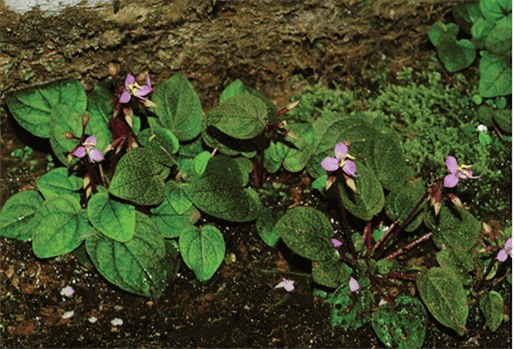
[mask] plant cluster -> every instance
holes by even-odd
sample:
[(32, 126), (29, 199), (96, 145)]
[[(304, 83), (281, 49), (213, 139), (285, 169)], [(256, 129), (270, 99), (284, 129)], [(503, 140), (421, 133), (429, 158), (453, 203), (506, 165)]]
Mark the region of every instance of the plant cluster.
[[(210, 280), (225, 258), (224, 236), (213, 224), (195, 225), (202, 215), (232, 222), (255, 222), (256, 229), (265, 243), (274, 248), (281, 238), (293, 252), (312, 261), (312, 278), (317, 289), (315, 295), (326, 296), (332, 306), (331, 321), (333, 327), (358, 328), (370, 319), (382, 343), (407, 347), (421, 347), (425, 335), (428, 309), (434, 318), (460, 335), (464, 335), (470, 296), (479, 301), (490, 329), (494, 332), (503, 320), (503, 298), (489, 287), (488, 280), (495, 276), (498, 265), (512, 255), (511, 229), (495, 235), (466, 209), (457, 195), (462, 184), (482, 181), (486, 175), (484, 164), (465, 165), (470, 159), (465, 154), (434, 142), (433, 178), (414, 171), (407, 163), (402, 142), (385, 120), (385, 113), (376, 110), (348, 112), (355, 103), (355, 92), (340, 91), (332, 109), (310, 110), (313, 101), (303, 97), (279, 110), (262, 94), (236, 80), (223, 90), (218, 106), (204, 116), (198, 95), (184, 75), (178, 74), (154, 88), (146, 71), (135, 77), (128, 73), (122, 88), (117, 85), (117, 66), (109, 65), (113, 83), (101, 83), (87, 96), (79, 81), (73, 78), (7, 93), (6, 99), (9, 110), (18, 122), (34, 135), (48, 139), (57, 158), (64, 166), (53, 169), (38, 180), (38, 189), (21, 192), (8, 199), (0, 213), (0, 236), (32, 242), (34, 254), (41, 259), (71, 253), (84, 264), (91, 263), (110, 282), (129, 292), (148, 297), (160, 297), (179, 270), (181, 259), (200, 281)], [(292, 173), (304, 171), (314, 178), (313, 186), (323, 195), (338, 202), (345, 233), (335, 238), (333, 226), (324, 213), (312, 207), (294, 207), (285, 211), (263, 205), (259, 191), (250, 187), (249, 182), (261, 189), (270, 174), (281, 170)], [(438, 266), (427, 270), (420, 267), (402, 268), (396, 258), (429, 238), (436, 244)], [(388, 278), (415, 280), (420, 299), (405, 295), (395, 300), (383, 290)], [(396, 252), (390, 251), (401, 231), (414, 232), (423, 225), (431, 231)], [(384, 212), (392, 224), (373, 228), (371, 220)], [(352, 232), (348, 217), (365, 222), (364, 232)], [(294, 280), (283, 279), (277, 287), (292, 292)], [(323, 287), (335, 290), (329, 297), (322, 291)], [(422, 109), (437, 108), (434, 101)], [(422, 110), (411, 104), (414, 113)], [(377, 300), (373, 291), (381, 295)]]
[(482, 97), (494, 97), (512, 94), (512, 68), (511, 64), (512, 46), (512, 2), (508, 0), (481, 0), (477, 2), (469, 2), (456, 5), (453, 10), (454, 17), (464, 31), (472, 36), (471, 40), (463, 39), (458, 41), (459, 26), (453, 23), (446, 25), (439, 22), (434, 24), (428, 32), (429, 37), (432, 43), (436, 48), (441, 60), (449, 72), (454, 72), (469, 67), (475, 59), (477, 50), (481, 50), (479, 92)]
[[(400, 142), (406, 156), (408, 164), (414, 175), (427, 185), (445, 174), (445, 154), (458, 154), (474, 165), (475, 170), (484, 176), (480, 181), (469, 181), (463, 184), (462, 199), (465, 205), (470, 207), (472, 213), (480, 219), (496, 215), (500, 211), (507, 211), (512, 205), (511, 195), (497, 195), (503, 192), (511, 192), (511, 182), (512, 170), (511, 149), (512, 139), (511, 134), (510, 109), (500, 109), (493, 100), (488, 99), (486, 105), (476, 106), (482, 103), (476, 86), (466, 80), (464, 75), (457, 72), (454, 83), (444, 83), (441, 74), (435, 70), (438, 66), (436, 57), (431, 56), (426, 63), (430, 71), (417, 71), (411, 68), (405, 68), (397, 74), (397, 79), (404, 83), (398, 86), (387, 85), (388, 66), (362, 73), (373, 82), (381, 83), (373, 98), (367, 98), (363, 89), (341, 91), (335, 82), (336, 90), (329, 90), (319, 86), (307, 87), (306, 93), (300, 97), (301, 105), (290, 113), (298, 120), (309, 120), (310, 116), (317, 117), (321, 114), (338, 114), (343, 113), (357, 115), (371, 122), (378, 128), (383, 129), (393, 128), (400, 138)], [(493, 117), (497, 115), (504, 115), (506, 123), (499, 125)], [(362, 112), (362, 99), (366, 109)]]

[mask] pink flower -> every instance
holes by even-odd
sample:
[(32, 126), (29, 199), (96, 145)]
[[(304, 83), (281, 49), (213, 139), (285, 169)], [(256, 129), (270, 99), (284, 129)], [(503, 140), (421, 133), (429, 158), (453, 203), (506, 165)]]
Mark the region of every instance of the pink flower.
[(104, 158), (101, 151), (97, 150), (98, 149), (93, 149), (97, 142), (96, 138), (93, 133), (93, 135), (87, 138), (83, 144), (83, 146), (77, 148), (75, 152), (73, 154), (78, 157), (82, 158), (87, 154), (92, 162), (103, 160)]
[(278, 284), (275, 288), (279, 288), (283, 287), (284, 288), (289, 292), (290, 292), (294, 289), (293, 282), (295, 281), (289, 281), (284, 278), (283, 281)]
[(458, 166), (456, 159), (452, 156), (447, 156), (446, 163), (448, 170), (452, 173), (444, 177), (444, 187), (454, 188), (458, 184), (459, 178), (463, 179), (474, 178), (479, 178), (482, 176), (472, 177), (473, 172), (469, 168), (473, 165), (464, 165)]
[(148, 99), (145, 96), (151, 92), (152, 90), (151, 86), (151, 82), (149, 76), (146, 77), (147, 85), (140, 86), (135, 80), (134, 75), (128, 74), (125, 82), (125, 86), (126, 90), (122, 94), (120, 98), (120, 103), (126, 103), (130, 101), (132, 95), (144, 100)]
[(512, 246), (512, 238), (510, 238), (506, 243), (504, 249), (500, 250), (496, 258), (503, 263), (507, 258), (509, 254), (511, 258), (513, 257)]
[(351, 276), (349, 283), (351, 293), (357, 291), (360, 287), (357, 281), (352, 277)]
[(336, 239), (331, 239), (331, 241), (336, 248), (342, 245), (342, 242)]
[(321, 161), (321, 166), (327, 171), (334, 171), (340, 168), (349, 175), (359, 176), (355, 175), (356, 169), (356, 165), (353, 161), (344, 159), (347, 157), (351, 159), (356, 159), (348, 154), (348, 148), (343, 142), (339, 142), (335, 147), (335, 158), (329, 157), (324, 158), (322, 162)]

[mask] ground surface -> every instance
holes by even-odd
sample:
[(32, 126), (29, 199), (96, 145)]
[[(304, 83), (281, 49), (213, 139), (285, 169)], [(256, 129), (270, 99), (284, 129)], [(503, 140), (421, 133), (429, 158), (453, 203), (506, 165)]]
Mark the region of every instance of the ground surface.
[[(392, 84), (396, 72), (432, 54), (434, 49), (429, 42), (426, 32), (435, 21), (448, 21), (452, 4), (414, 1), (378, 2), (364, 9), (359, 1), (323, 2), (206, 2), (180, 0), (168, 2), (153, 1), (123, 1), (117, 15), (110, 6), (95, 12), (85, 8), (74, 9), (57, 18), (46, 18), (37, 12), (28, 13), (21, 18), (0, 4), (2, 51), (0, 55), (1, 116), (2, 204), (16, 192), (35, 188), (38, 178), (47, 171), (48, 141), (36, 138), (24, 131), (6, 111), (3, 92), (71, 76), (78, 78), (88, 92), (100, 81), (108, 77), (107, 62), (119, 63), (122, 72), (135, 74), (148, 68), (155, 86), (179, 72), (184, 73), (199, 94), (206, 113), (215, 106), (224, 87), (237, 78), (264, 94), (278, 107), (283, 107), (294, 96), (303, 92), (307, 83), (316, 84), (319, 80), (330, 88), (333, 80), (345, 88), (365, 87), (372, 92), (377, 88), (362, 76), (362, 69), (373, 69), (380, 60), (389, 65)], [(6, 347), (183, 347), (190, 346), (223, 347), (382, 347), (369, 322), (357, 331), (331, 330), (329, 320), (329, 308), (313, 298), (309, 267), (291, 257), (286, 248), (271, 249), (259, 238), (253, 226), (217, 226), (225, 235), (228, 255), (235, 254), (235, 261), (227, 259), (210, 281), (201, 284), (187, 267), (182, 267), (179, 276), (161, 299), (153, 300), (131, 295), (106, 282), (102, 277), (80, 266), (72, 256), (43, 260), (34, 257), (30, 244), (2, 238), (1, 273), (2, 281), (2, 345)], [(511, 347), (511, 319), (493, 333), (484, 328), (484, 319), (476, 304), (470, 307), (466, 336), (460, 337), (430, 319), (424, 347)], [(314, 200), (308, 178), (302, 173), (286, 181), (288, 197), (283, 204), (311, 205), (325, 211), (328, 217), (338, 219), (337, 212), (329, 208), (327, 203)], [(10, 157), (11, 152), (27, 145), (36, 150), (25, 164)], [(427, 241), (419, 249), (425, 266), (435, 263), (433, 243)], [(283, 276), (295, 280), (295, 292), (274, 289)], [(408, 291), (409, 285), (400, 284), (390, 286), (389, 292), (400, 296)], [(61, 288), (70, 285), (77, 291), (71, 299), (60, 295)], [(124, 321), (119, 327), (110, 324), (115, 317)], [(496, 231), (502, 227), (502, 222), (489, 222)], [(74, 310), (74, 315), (65, 321), (61, 315)]]

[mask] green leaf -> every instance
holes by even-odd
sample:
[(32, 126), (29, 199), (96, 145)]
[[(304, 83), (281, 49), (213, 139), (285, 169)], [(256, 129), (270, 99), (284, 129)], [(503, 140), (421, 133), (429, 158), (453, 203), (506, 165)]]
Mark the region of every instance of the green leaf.
[(155, 160), (155, 155), (151, 150), (142, 148), (137, 148), (131, 150), (121, 158), (116, 168), (116, 172), (112, 180), (109, 190), (111, 194), (139, 205), (156, 205), (161, 203), (164, 198), (164, 180), (159, 174), (162, 170)]
[(158, 229), (163, 238), (175, 238), (181, 236), (182, 232), (196, 223), (201, 216), (199, 212), (194, 206), (190, 206), (187, 211), (180, 215), (179, 216), (168, 200), (164, 200), (158, 207), (150, 210), (152, 214), (151, 218)]
[(507, 133), (511, 133), (512, 131), (512, 110), (508, 110), (506, 109), (504, 110), (496, 110), (493, 115), (493, 120), (497, 123), (501, 130)]
[(224, 89), (220, 96), (220, 100), (219, 103), (220, 105), (230, 98), (237, 95), (248, 94), (244, 89), (244, 84), (238, 79), (234, 81)]
[(179, 240), (180, 251), (183, 259), (187, 266), (193, 270), (199, 281), (207, 281), (212, 277), (223, 261), (225, 253), (225, 245), (223, 236), (219, 230), (213, 226), (203, 226), (201, 230), (195, 227), (191, 227), (184, 231)]
[(254, 190), (241, 188), (247, 183), (248, 174), (243, 172), (236, 161), (223, 155), (219, 155), (210, 159), (204, 173), (191, 181), (190, 185), (185, 190), (187, 196), (200, 210), (219, 218), (235, 222), (243, 222), (250, 221), (256, 218), (260, 210), (262, 205), (258, 196)]
[(58, 104), (52, 110), (50, 120), (51, 129), (49, 133), (50, 143), (55, 154), (61, 162), (69, 167), (74, 165), (79, 159), (78, 157), (74, 157), (72, 161), (68, 164), (67, 159), (68, 154), (73, 150), (78, 143), (78, 140), (72, 139), (73, 140), (68, 139), (64, 136), (64, 132), (70, 131), (75, 135), (81, 135), (82, 131), (81, 116), (82, 118), (83, 111), (72, 105)]
[(497, 22), (506, 17), (508, 13), (512, 11), (512, 0), (488, 0), (486, 1), (482, 0), (478, 3), (483, 16), (488, 20), (493, 22)]
[(34, 254), (39, 258), (48, 258), (68, 253), (74, 250), (82, 243), (81, 236), (87, 233), (90, 228), (86, 210), (82, 210), (79, 200), (70, 195), (62, 195), (45, 201), (36, 212), (34, 225), (33, 240), (33, 246)]
[[(418, 180), (414, 181), (416, 182), (410, 181), (398, 190), (396, 191), (392, 191), (387, 195), (385, 203), (386, 214), (392, 221), (399, 220), (399, 222), (403, 222), (408, 216), (417, 204), (426, 191), (422, 182)], [(428, 204), (424, 201), (415, 213), (410, 222), (404, 229), (405, 231), (410, 232), (416, 230), (422, 223), (425, 213), (424, 211), (428, 208)]]
[(494, 291), (490, 291), (490, 292), (484, 295), (480, 302), (480, 308), (484, 314), (486, 318), (486, 323), (489, 328), (492, 332), (495, 332), (501, 324), (503, 318), (504, 304), (502, 296), (498, 292)]
[(249, 95), (236, 95), (227, 100), (222, 104), (215, 108), (205, 117), (208, 124), (214, 126), (224, 133), (232, 137), (239, 139), (250, 139), (258, 135), (263, 131), (267, 121), (267, 108), (265, 103), (257, 97)]
[(472, 281), (471, 276), (467, 273), (473, 270), (473, 256), (470, 254), (450, 247), (444, 250), (437, 252), (436, 257), (439, 264), (442, 268), (446, 269), (454, 275), (458, 279), (460, 283), (468, 287)]
[(433, 210), (429, 210), (425, 218), (425, 223), (433, 232), (432, 238), (434, 242), (439, 249), (444, 250), (450, 246), (457, 250), (466, 252), (472, 249), (478, 239), (481, 229), (481, 223), (470, 213), (466, 209), (455, 206), (451, 201), (446, 200), (441, 202), (441, 208), (437, 217)]
[(481, 14), (478, 2), (469, 2), (465, 3), (456, 4), (453, 8), (453, 14), (456, 21), (460, 28), (464, 30), (466, 33), (470, 34), (472, 25), (482, 19), (482, 14)]
[(68, 176), (68, 168), (61, 167), (52, 170), (42, 176), (38, 181), (37, 186), (39, 190), (46, 199), (53, 198), (63, 194), (69, 194), (73, 196), (78, 200), (80, 200), (80, 197), (78, 193), (72, 193), (82, 188), (82, 180), (74, 175)]
[(176, 275), (180, 269), (181, 261), (180, 249), (177, 241), (173, 240), (165, 240), (166, 251), (167, 251), (165, 260), (164, 261), (169, 281), (172, 282), (176, 279)]
[(181, 141), (187, 141), (197, 137), (201, 130), (201, 123), (203, 112), (200, 100), (193, 87), (184, 74), (179, 73), (157, 87), (153, 92), (152, 100), (159, 108), (149, 108), (158, 116), (161, 126), (169, 130)]
[[(101, 84), (96, 85), (92, 92), (88, 96), (88, 100), (89, 122), (86, 128), (86, 134), (90, 135), (94, 134), (97, 139), (97, 145), (94, 147), (102, 152), (112, 140), (112, 133), (108, 126), (109, 122), (113, 116), (114, 104), (109, 102), (116, 98), (111, 92)], [(140, 118), (134, 115), (134, 131), (136, 135), (138, 131), (137, 128), (140, 123)], [(77, 124), (81, 125), (80, 120)]]
[(503, 18), (497, 22), (495, 27), (492, 30), (487, 37), (485, 41), (485, 45), (486, 49), (496, 54), (506, 56), (512, 56), (512, 12), (508, 16)]
[[(50, 83), (39, 86), (30, 87), (12, 92), (7, 92), (5, 95), (7, 106), (20, 125), (36, 136), (44, 138), (50, 137), (52, 127), (50, 120), (53, 108), (60, 104), (74, 107), (80, 115), (86, 110), (87, 101), (85, 92), (80, 82), (74, 78), (69, 78), (64, 80), (54, 81)], [(80, 119), (77, 124), (80, 125)]]
[(196, 156), (193, 161), (193, 166), (195, 170), (195, 172), (199, 175), (203, 174), (207, 166), (208, 161), (210, 160), (212, 156), (211, 155), (208, 151), (204, 151)]
[(296, 148), (288, 146), (286, 143), (279, 142), (276, 146), (279, 150), (280, 153), (284, 153), (283, 165), (286, 170), (292, 172), (298, 172), (304, 169), (313, 152), (313, 133), (312, 126), (307, 123), (296, 123), (288, 125), (287, 129), (292, 132), (300, 138), (300, 140), (298, 140), (286, 137), (286, 141), (291, 142)]
[(330, 259), (337, 253), (330, 239), (333, 235), (333, 228), (327, 217), (322, 213), (314, 208), (306, 207), (295, 207), (284, 214), (276, 224), (277, 231), (289, 248), (301, 256), (316, 261), (321, 261)]
[(313, 261), (312, 266), (312, 273), (313, 281), (321, 285), (328, 287), (336, 288), (343, 283), (347, 284), (350, 278), (350, 273), (349, 269), (346, 265), (342, 265), (337, 259), (333, 259), (325, 261)]
[(372, 217), (381, 211), (384, 206), (384, 193), (379, 181), (373, 173), (364, 162), (357, 162), (357, 173), (360, 177), (354, 177), (357, 191), (355, 194), (346, 184), (336, 183), (338, 185), (344, 207), (356, 216), (366, 221), (371, 220)]
[(332, 299), (331, 322), (332, 330), (339, 326), (344, 330), (351, 328), (356, 329), (361, 327), (369, 319), (374, 300), (372, 293), (367, 289), (361, 289), (355, 292), (351, 292), (347, 284), (342, 284), (336, 291)]
[(87, 251), (98, 271), (110, 282), (129, 292), (148, 297), (158, 298), (165, 292), (167, 276), (166, 247), (164, 241), (149, 218), (140, 212), (136, 212), (136, 223), (134, 235), (130, 241), (123, 243), (111, 239), (102, 234), (96, 234), (86, 240)]
[(476, 57), (476, 49), (472, 42), (466, 39), (458, 40), (454, 37), (448, 36), (440, 39), (437, 48), (438, 54), (446, 69), (451, 73), (467, 68), (472, 64)]
[(435, 22), (431, 27), (428, 32), (429, 38), (433, 45), (437, 47), (445, 40), (449, 37), (454, 37), (458, 34), (459, 28), (456, 24), (450, 23), (447, 25), (441, 22)]
[(416, 280), (417, 286), (423, 301), (435, 318), (442, 324), (455, 330), (459, 335), (463, 335), (466, 329), (465, 326), (468, 314), (468, 307), (466, 294), (462, 285), (448, 270), (439, 268), (432, 268), (426, 273), (419, 276)]
[(275, 248), (278, 241), (279, 241), (280, 237), (275, 227), (277, 221), (282, 217), (285, 212), (276, 210), (269, 207), (263, 207), (262, 212), (258, 215), (255, 226), (259, 235), (266, 244), (271, 247)]
[(480, 132), (479, 135), (479, 143), (484, 147), (491, 143), (492, 143), (492, 138), (485, 132)]
[(501, 56), (487, 51), (483, 51), (483, 55), (480, 64), (480, 71), (479, 92), (482, 97), (489, 97), (504, 96), (512, 94), (512, 74), (511, 57), (507, 56)]
[(126, 242), (132, 239), (135, 228), (135, 208), (134, 206), (115, 201), (110, 199), (108, 193), (99, 193), (92, 196), (88, 204), (87, 210), (89, 219), (92, 225), (103, 234), (112, 239), (121, 242)]
[(485, 49), (485, 43), (488, 36), (495, 26), (494, 22), (488, 21), (484, 19), (480, 19), (473, 25), (471, 29), (471, 33), (473, 36), (471, 40), (474, 45), (477, 49)]
[(189, 184), (186, 183), (182, 184), (172, 181), (168, 181), (165, 186), (165, 192), (166, 198), (173, 208), (174, 208), (178, 215), (182, 215), (192, 206), (192, 202), (186, 196), (184, 191)]
[(405, 156), (398, 140), (398, 137), (394, 134), (388, 134), (378, 133), (378, 137), (374, 141), (374, 153), (370, 160), (371, 166), (384, 188), (391, 191), (401, 188), (407, 181), (408, 175)]
[(160, 162), (166, 166), (171, 167), (175, 165), (175, 163), (171, 157), (171, 155), (176, 153), (179, 148), (179, 141), (175, 135), (169, 130), (159, 126), (155, 126), (146, 129), (138, 134), (138, 142), (145, 147), (150, 149), (154, 152), (156, 161)]
[(384, 259), (380, 260), (377, 263), (378, 272), (383, 275), (384, 275), (390, 272), (392, 268), (393, 264), (390, 260)]
[(27, 190), (16, 194), (7, 200), (4, 204), (0, 213), (0, 236), (25, 241), (32, 239), (32, 233), (34, 229), (35, 217), (36, 212), (43, 201), (44, 201), (39, 193), (34, 190)]
[(421, 348), (425, 338), (428, 318), (423, 304), (417, 299), (407, 296), (401, 296), (396, 301), (396, 306), (394, 309), (391, 305), (387, 303), (378, 307), (377, 311), (373, 312), (372, 323), (375, 332), (385, 346), (389, 348), (396, 347), (404, 349), (417, 348)]

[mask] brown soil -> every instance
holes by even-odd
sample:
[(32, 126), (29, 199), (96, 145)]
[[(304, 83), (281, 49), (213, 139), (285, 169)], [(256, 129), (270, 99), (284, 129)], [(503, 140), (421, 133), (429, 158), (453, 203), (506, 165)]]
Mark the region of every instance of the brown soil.
[[(372, 69), (382, 60), (391, 69), (390, 82), (395, 83), (396, 72), (435, 53), (426, 34), (433, 22), (450, 20), (453, 2), (379, 1), (365, 8), (361, 1), (251, 1), (239, 2), (177, 0), (172, 2), (150, 1), (121, 1), (121, 8), (115, 16), (111, 6), (94, 10), (83, 8), (69, 9), (57, 18), (47, 17), (37, 10), (20, 16), (10, 11), (0, 2), (2, 49), (0, 56), (1, 125), (1, 161), (2, 203), (19, 191), (36, 188), (36, 182), (47, 170), (48, 141), (36, 138), (22, 129), (8, 112), (3, 96), (8, 91), (72, 76), (78, 78), (89, 93), (99, 80), (109, 79), (107, 63), (117, 63), (123, 75), (129, 72), (135, 75), (147, 68), (155, 87), (178, 72), (184, 73), (199, 94), (206, 114), (216, 105), (223, 87), (237, 79), (263, 93), (279, 108), (304, 91), (307, 83), (333, 87), (333, 81), (351, 89), (366, 87), (373, 92), (376, 87), (364, 77), (363, 70)], [(178, 277), (162, 298), (153, 300), (129, 294), (110, 284), (93, 270), (84, 269), (72, 256), (43, 260), (34, 257), (30, 244), (2, 238), (1, 272), (2, 280), (2, 347), (184, 347), (195, 346), (218, 347), (382, 347), (369, 322), (356, 331), (331, 330), (329, 319), (330, 309), (312, 296), (312, 278), (301, 274), (309, 273), (309, 266), (289, 254), (287, 248), (271, 249), (260, 239), (253, 225), (221, 226), (214, 221), (225, 234), (228, 255), (235, 254), (235, 261), (227, 259), (210, 281), (199, 283), (190, 269), (183, 266)], [(494, 333), (484, 328), (484, 318), (476, 305), (470, 306), (467, 335), (460, 337), (430, 319), (424, 347), (511, 347), (511, 318)], [(302, 174), (289, 179), (290, 195), (286, 205), (311, 202), (309, 181)], [(28, 145), (34, 149), (31, 165), (10, 157), (11, 152)], [(295, 290), (291, 293), (275, 287), (283, 277), (295, 279)], [(413, 284), (391, 284), (389, 292), (396, 296), (409, 291)], [(431, 241), (420, 245), (422, 256), (433, 256), (435, 250)], [(60, 290), (69, 284), (77, 291), (71, 299), (60, 295)], [(319, 201), (313, 204), (337, 220), (337, 213)], [(115, 318), (123, 319), (123, 326), (113, 326), (110, 322)], [(62, 313), (74, 310), (72, 318), (63, 320)], [(7, 171), (15, 166), (21, 168), (13, 173)], [(88, 321), (92, 316), (98, 319), (94, 324)], [(443, 77), (452, 79), (442, 68)], [(493, 222), (493, 228), (500, 229), (500, 224)], [(406, 259), (418, 256), (408, 253)], [(426, 258), (423, 263), (436, 263)]]

